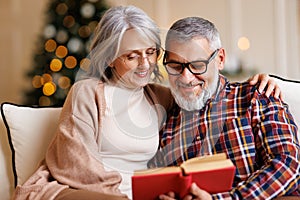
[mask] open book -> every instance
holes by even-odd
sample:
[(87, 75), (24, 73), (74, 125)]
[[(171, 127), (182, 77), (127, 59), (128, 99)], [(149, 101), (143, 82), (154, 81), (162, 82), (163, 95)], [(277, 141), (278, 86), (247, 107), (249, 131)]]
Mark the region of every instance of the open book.
[(160, 194), (164, 194), (170, 191), (175, 192), (181, 198), (187, 194), (192, 183), (195, 182), (200, 188), (205, 190), (210, 193), (215, 193), (227, 191), (231, 189), (235, 172), (235, 167), (229, 158), (227, 160), (225, 153), (193, 158), (186, 161), (178, 167), (174, 166), (170, 167), (156, 168), (136, 171), (132, 177), (132, 186), (133, 200), (152, 200), (157, 198)]

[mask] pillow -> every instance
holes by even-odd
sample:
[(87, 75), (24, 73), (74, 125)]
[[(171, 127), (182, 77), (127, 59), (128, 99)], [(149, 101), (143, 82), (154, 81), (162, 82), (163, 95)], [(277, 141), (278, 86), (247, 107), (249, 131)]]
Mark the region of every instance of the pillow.
[(273, 75), (269, 75), (272, 77), (273, 77), (283, 93), (284, 97), (283, 101), (287, 103), (289, 107), (289, 109), (293, 116), (298, 126), (298, 137), (300, 140), (300, 108), (299, 110), (300, 102), (300, 81), (283, 78), (279, 76)]
[(39, 107), (41, 108), (24, 106), (8, 103), (1, 103), (1, 114), (7, 130), (8, 138), (12, 154), (12, 162), (15, 185), (23, 184), (33, 173), (37, 168), (39, 162), (43, 159), (48, 146), (53, 136), (58, 123), (58, 119), (60, 114), (61, 108), (47, 107)]

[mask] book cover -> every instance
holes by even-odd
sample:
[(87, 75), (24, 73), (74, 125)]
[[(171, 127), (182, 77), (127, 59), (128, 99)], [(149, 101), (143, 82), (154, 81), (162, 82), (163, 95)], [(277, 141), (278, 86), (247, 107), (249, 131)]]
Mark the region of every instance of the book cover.
[(187, 194), (192, 183), (195, 182), (200, 188), (205, 190), (210, 193), (224, 192), (231, 189), (235, 171), (235, 167), (229, 158), (228, 160), (225, 153), (193, 158), (186, 161), (179, 166), (148, 169), (135, 171), (134, 175), (132, 177), (132, 186), (133, 200), (151, 200), (156, 199), (160, 194), (164, 194), (170, 191), (175, 192), (181, 198)]

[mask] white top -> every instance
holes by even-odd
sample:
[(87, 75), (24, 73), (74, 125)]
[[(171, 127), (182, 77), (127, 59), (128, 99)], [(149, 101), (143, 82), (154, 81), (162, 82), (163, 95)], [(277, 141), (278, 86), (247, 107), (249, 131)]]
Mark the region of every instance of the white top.
[(121, 192), (127, 194), (129, 198), (132, 198), (131, 187), (131, 177), (134, 170), (141, 169), (146, 169), (148, 160), (152, 158), (156, 152), (159, 143), (158, 124), (158, 117), (155, 111), (145, 97), (143, 88), (138, 90), (131, 90), (117, 87), (105, 84), (104, 93), (106, 105), (105, 115), (103, 119), (103, 129), (101, 137), (101, 152), (100, 152), (104, 166), (106, 170), (115, 170), (119, 171), (122, 177), (122, 181), (120, 187)]

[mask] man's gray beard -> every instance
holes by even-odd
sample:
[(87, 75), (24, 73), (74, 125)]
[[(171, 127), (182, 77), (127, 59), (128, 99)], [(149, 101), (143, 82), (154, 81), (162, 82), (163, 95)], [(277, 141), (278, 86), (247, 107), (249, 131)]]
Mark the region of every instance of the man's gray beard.
[[(199, 94), (196, 98), (195, 96), (191, 99), (188, 100), (181, 95), (179, 91), (175, 88), (171, 86), (170, 85), (171, 91), (177, 104), (182, 108), (188, 111), (191, 111), (198, 110), (202, 109), (208, 100), (212, 95), (208, 90), (204, 89), (203, 90), (200, 95)], [(194, 95), (193, 93), (192, 95)]]
[(219, 80), (219, 75), (216, 69), (215, 77), (213, 81), (210, 86), (207, 87), (209, 88), (202, 88), (202, 93), (196, 96), (193, 94), (189, 95), (192, 97), (185, 98), (182, 96), (179, 89), (172, 86), (172, 84), (170, 84), (170, 88), (173, 96), (174, 97), (176, 102), (181, 108), (186, 110), (189, 111), (193, 111), (202, 109), (205, 105), (206, 103), (212, 96), (216, 91), (218, 86)]

